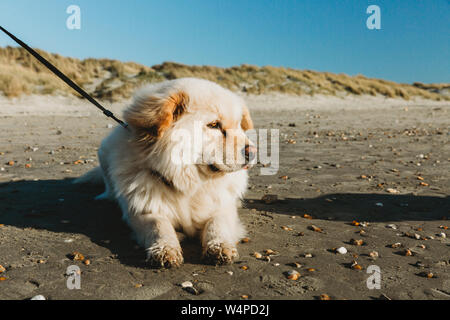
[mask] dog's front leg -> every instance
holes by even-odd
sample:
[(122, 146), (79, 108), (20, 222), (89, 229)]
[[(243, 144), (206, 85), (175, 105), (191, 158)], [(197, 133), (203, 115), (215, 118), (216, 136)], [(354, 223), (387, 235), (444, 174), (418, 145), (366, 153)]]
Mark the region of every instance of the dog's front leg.
[(160, 267), (179, 267), (183, 262), (183, 257), (181, 247), (174, 228), (168, 218), (160, 215), (150, 214), (139, 214), (129, 217), (129, 223), (136, 235), (138, 242), (146, 248), (147, 252), (147, 259), (153, 266)]
[(240, 239), (244, 235), (245, 231), (240, 222), (238, 217), (236, 208), (227, 208), (219, 211), (212, 217), (207, 222), (202, 232), (202, 239), (203, 255), (206, 260), (215, 264), (231, 264), (238, 256), (238, 252), (236, 248), (236, 244)]

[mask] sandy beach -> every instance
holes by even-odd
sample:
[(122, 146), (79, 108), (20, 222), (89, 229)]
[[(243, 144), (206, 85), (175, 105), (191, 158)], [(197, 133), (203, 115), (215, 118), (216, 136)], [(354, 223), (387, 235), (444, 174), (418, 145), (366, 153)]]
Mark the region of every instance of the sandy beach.
[[(75, 98), (31, 95), (12, 99), (0, 97), (0, 263), (0, 299), (28, 299), (40, 293), (48, 299), (243, 299), (319, 299), (324, 294), (333, 299), (450, 299), (450, 243), (448, 230), (450, 214), (450, 103), (420, 99), (407, 100), (367, 96), (338, 98), (322, 96), (304, 97), (275, 94), (271, 95), (243, 95), (251, 110), (256, 128), (280, 129), (280, 169), (275, 175), (260, 175), (260, 164), (250, 171), (250, 183), (240, 215), (248, 231), (248, 242), (237, 245), (241, 256), (235, 264), (228, 266), (205, 265), (201, 259), (199, 242), (188, 239), (182, 243), (186, 262), (180, 269), (158, 270), (149, 268), (144, 261), (145, 253), (130, 237), (130, 230), (121, 220), (120, 210), (114, 203), (93, 200), (102, 190), (94, 187), (73, 185), (72, 180), (98, 164), (96, 152), (100, 142), (116, 125), (87, 102)], [(75, 264), (81, 268), (81, 290), (69, 290), (66, 285), (66, 268)], [(368, 289), (369, 266), (378, 266), (380, 271), (380, 289)], [(115, 102), (111, 107), (117, 115), (129, 101)], [(81, 252), (90, 263), (72, 260), (73, 251)], [(261, 200), (265, 194), (277, 195), (278, 201), (269, 204)], [(179, 286), (186, 281), (193, 282), (196, 294)], [(301, 274), (297, 280), (287, 279), (286, 272), (297, 270)], [(345, 255), (335, 252), (340, 247), (347, 248)], [(256, 259), (254, 252), (260, 253), (262, 258)]]

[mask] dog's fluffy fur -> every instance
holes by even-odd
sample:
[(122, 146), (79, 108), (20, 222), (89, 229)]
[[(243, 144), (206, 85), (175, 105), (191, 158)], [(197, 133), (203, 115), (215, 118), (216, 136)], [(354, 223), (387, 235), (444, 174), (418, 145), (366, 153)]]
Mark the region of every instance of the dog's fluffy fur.
[[(247, 187), (247, 176), (248, 160), (244, 166), (241, 159), (246, 157), (239, 146), (253, 146), (243, 131), (254, 128), (248, 109), (240, 97), (212, 82), (193, 78), (184, 78), (146, 86), (137, 92), (133, 102), (123, 113), (130, 130), (118, 127), (103, 141), (98, 153), (100, 165), (77, 180), (78, 183), (103, 181), (106, 190), (98, 199), (116, 199), (122, 210), (124, 219), (134, 231), (137, 242), (147, 250), (149, 260), (159, 266), (178, 266), (183, 263), (183, 257), (176, 231), (180, 231), (191, 237), (198, 236), (201, 241), (204, 256), (219, 264), (232, 262), (237, 256), (236, 244), (244, 236), (245, 231), (238, 217), (237, 207)], [(173, 138), (173, 134), (182, 129), (184, 133), (195, 135), (195, 124), (201, 124), (203, 159), (196, 163), (175, 163), (170, 156), (181, 146)], [(232, 160), (225, 163), (213, 162), (212, 147), (226, 146), (226, 154), (231, 156)], [(184, 148), (199, 157), (198, 151), (183, 144)]]

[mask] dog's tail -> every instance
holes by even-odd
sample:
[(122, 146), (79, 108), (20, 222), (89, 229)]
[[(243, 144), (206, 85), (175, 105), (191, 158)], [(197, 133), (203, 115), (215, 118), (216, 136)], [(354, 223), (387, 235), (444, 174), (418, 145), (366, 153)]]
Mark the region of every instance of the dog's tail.
[(103, 185), (104, 183), (102, 172), (102, 169), (99, 167), (95, 167), (97, 168), (92, 169), (82, 176), (74, 180), (73, 184), (86, 184), (99, 185)]

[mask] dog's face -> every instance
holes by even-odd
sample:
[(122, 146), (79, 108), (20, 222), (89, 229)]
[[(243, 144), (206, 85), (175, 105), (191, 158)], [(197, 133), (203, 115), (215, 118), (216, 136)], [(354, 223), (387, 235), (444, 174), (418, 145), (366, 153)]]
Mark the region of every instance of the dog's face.
[(164, 82), (145, 89), (137, 94), (134, 102), (125, 112), (124, 116), (143, 152), (155, 157), (163, 157), (160, 161), (167, 161), (169, 156), (173, 165), (194, 166), (202, 173), (211, 176), (215, 176), (248, 168), (255, 162), (256, 149), (251, 141), (246, 136), (245, 131), (253, 128), (253, 123), (248, 110), (241, 98), (216, 84), (205, 80), (187, 78)]

